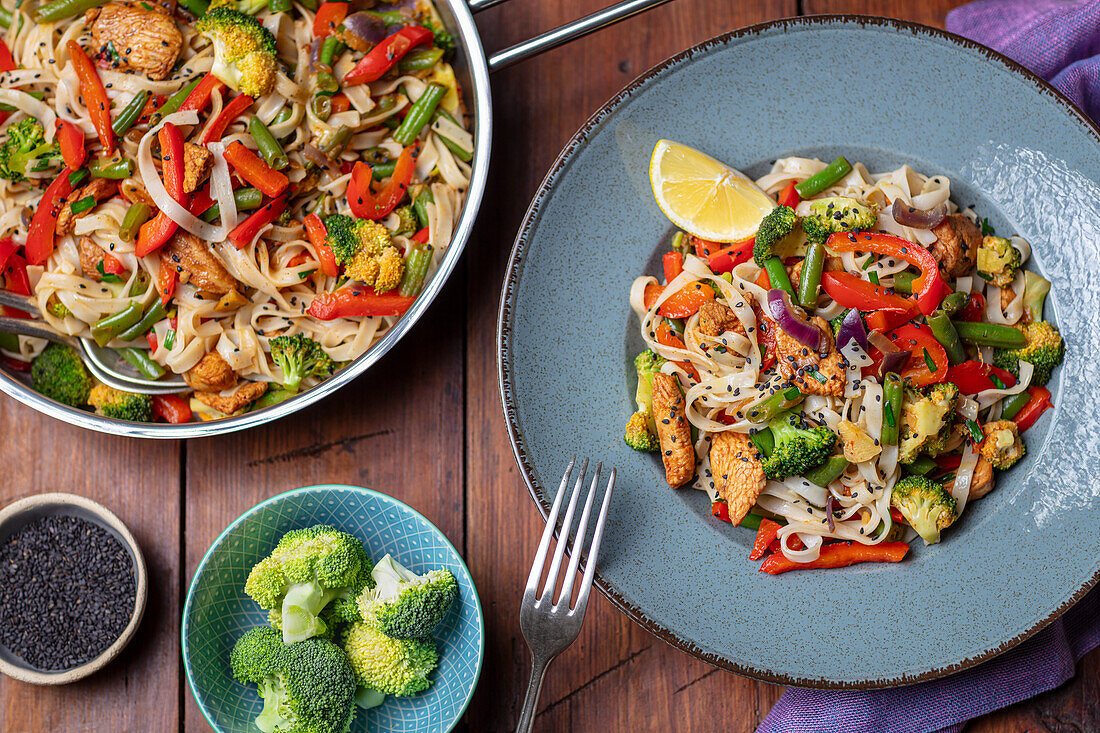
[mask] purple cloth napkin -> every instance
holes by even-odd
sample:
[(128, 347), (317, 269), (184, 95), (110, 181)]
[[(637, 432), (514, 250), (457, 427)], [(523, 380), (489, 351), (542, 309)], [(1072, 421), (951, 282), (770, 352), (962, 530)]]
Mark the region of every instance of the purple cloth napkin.
[[(954, 676), (906, 687), (874, 691), (837, 692), (788, 688), (756, 733), (960, 733), (969, 720), (1055, 688), (1074, 676), (1076, 661), (1100, 644), (1100, 587), (1034, 637), (990, 661)], [(948, 13), (947, 28), (1010, 56), (1051, 83), (1091, 117), (1100, 121), (1100, 0), (979, 0)]]

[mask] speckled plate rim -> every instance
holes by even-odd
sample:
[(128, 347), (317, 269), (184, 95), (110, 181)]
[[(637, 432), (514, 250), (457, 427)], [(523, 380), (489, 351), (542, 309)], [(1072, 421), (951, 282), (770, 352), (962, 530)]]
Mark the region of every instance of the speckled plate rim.
[[(521, 223), (508, 263), (499, 306), (497, 329), (498, 386), (511, 447), (527, 489), (543, 517), (547, 517), (551, 505), (540, 497), (548, 491), (536, 485), (512, 397), (513, 391), (511, 344), (517, 282), (526, 255), (528, 240), (549, 195), (577, 152), (586, 144), (588, 137), (608, 120), (637, 91), (667, 70), (690, 62), (693, 57), (736, 39), (757, 36), (766, 31), (809, 28), (844, 23), (932, 36), (956, 44), (965, 50), (982, 54), (988, 62), (998, 64), (1029, 81), (1040, 94), (1048, 95), (1089, 131), (1100, 145), (1100, 127), (1084, 114), (1062, 93), (1019, 63), (996, 51), (966, 38), (935, 27), (896, 19), (854, 14), (825, 14), (781, 19), (744, 27), (712, 38), (677, 54), (652, 67), (621, 90), (588, 119), (563, 148), (541, 183)], [(628, 601), (616, 586), (603, 577), (597, 568), (595, 583), (600, 592), (615, 606), (647, 631), (670, 645), (717, 667), (771, 683), (820, 689), (878, 689), (884, 686), (883, 681), (870, 679), (854, 681), (797, 678), (702, 650), (673, 630), (652, 620), (644, 609)], [(983, 653), (947, 667), (935, 667), (919, 674), (905, 674), (890, 682), (888, 686), (900, 686), (932, 680), (965, 670), (1001, 654), (1029, 638), (1062, 615), (1094, 587), (1100, 579), (1098, 571), (1052, 613), (1018, 635)]]
[(268, 506), (294, 495), (310, 493), (319, 490), (340, 489), (367, 494), (406, 511), (424, 521), (444, 544), (451, 549), (470, 581), (470, 586), (473, 590), (473, 602), (476, 608), (480, 641), (476, 668), (472, 683), (462, 706), (455, 718), (446, 729), (447, 733), (452, 731), (465, 714), (476, 690), (483, 667), (486, 642), (486, 630), (482, 605), (473, 576), (460, 553), (441, 530), (417, 510), (400, 500), (376, 490), (345, 484), (319, 484), (291, 490), (273, 496), (253, 506), (228, 525), (208, 547), (190, 580), (185, 603), (181, 614), (180, 629), (180, 651), (192, 696), (211, 728), (216, 731), (221, 731), (220, 727), (215, 723), (198, 693), (189, 659), (186, 653), (189, 612), (192, 606), (195, 583), (208, 562), (214, 549), (239, 525)]

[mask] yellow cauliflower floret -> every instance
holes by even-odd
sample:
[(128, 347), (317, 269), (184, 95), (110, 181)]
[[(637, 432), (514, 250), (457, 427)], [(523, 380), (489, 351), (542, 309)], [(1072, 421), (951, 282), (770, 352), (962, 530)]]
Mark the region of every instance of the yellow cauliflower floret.
[(404, 269), (404, 261), (398, 249), (392, 246), (387, 246), (378, 259), (379, 270), (374, 290), (378, 293), (387, 292), (396, 288), (400, 285)]
[(349, 264), (345, 267), (345, 274), (349, 277), (359, 281), (367, 285), (374, 285), (378, 277), (379, 271), (379, 263), (377, 257), (364, 248), (357, 253)]

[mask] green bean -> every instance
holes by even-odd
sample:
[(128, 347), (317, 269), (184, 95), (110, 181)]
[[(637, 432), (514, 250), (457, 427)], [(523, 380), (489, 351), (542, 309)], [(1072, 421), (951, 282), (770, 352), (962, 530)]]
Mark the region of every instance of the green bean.
[(683, 340), (685, 333), (686, 325), (683, 319), (665, 318), (664, 320), (672, 331)]
[(291, 0), (270, 0), (268, 8), (271, 13), (277, 13), (288, 12), (291, 10), (292, 6)]
[(134, 97), (118, 114), (115, 118), (112, 124), (112, 130), (116, 136), (122, 136), (135, 124), (143, 111), (147, 102), (149, 94), (148, 90), (141, 90)]
[(322, 152), (330, 158), (335, 158), (339, 156), (350, 140), (352, 135), (352, 129), (346, 125), (341, 125), (322, 149)]
[(920, 455), (915, 460), (910, 463), (905, 464), (901, 464), (902, 469), (910, 474), (921, 475), (926, 475), (938, 467), (938, 464), (928, 456)]
[[(240, 211), (257, 209), (262, 205), (263, 193), (254, 187), (245, 187), (234, 191), (234, 199), (236, 208)], [(200, 216), (205, 221), (211, 222), (219, 218), (220, 214), (220, 207), (216, 202)]]
[(143, 313), (139, 302), (132, 302), (116, 313), (101, 319), (91, 326), (92, 335), (97, 344), (102, 347), (106, 346), (109, 342), (141, 320)]
[(842, 475), (847, 469), (850, 463), (842, 454), (832, 456), (826, 461), (820, 465), (803, 473), (803, 477), (812, 483), (823, 488), (826, 487)]
[(843, 156), (839, 156), (821, 171), (794, 186), (801, 199), (811, 198), (819, 194), (840, 180), (851, 171), (852, 166)]
[(53, 0), (40, 6), (31, 12), (32, 19), (39, 23), (51, 23), (76, 16), (102, 4), (102, 0)]
[(750, 422), (759, 423), (768, 422), (780, 413), (801, 402), (805, 396), (795, 387), (789, 387), (785, 389), (778, 389), (763, 401), (748, 410), (745, 415)]
[(149, 285), (149, 276), (143, 271), (139, 269), (134, 278), (127, 296), (132, 298), (144, 295)]
[(376, 17), (388, 25), (407, 25), (410, 19), (397, 10), (391, 10), (389, 11), (366, 11), (368, 15)]
[(396, 166), (396, 160), (388, 160), (371, 166), (372, 175), (375, 181), (390, 177), (392, 176)]
[(888, 372), (883, 381), (884, 401), (880, 440), (883, 445), (896, 445), (899, 439), (903, 397), (903, 384), (899, 375), (894, 372)]
[(425, 185), (416, 195), (413, 200), (414, 211), (421, 228), (429, 226), (429, 221), (427, 204), (435, 202), (429, 188)]
[(89, 210), (95, 207), (97, 202), (93, 195), (88, 195), (74, 202), (70, 206), (71, 214), (79, 214)]
[(1012, 395), (1005, 399), (1002, 405), (1002, 410), (1001, 419), (1010, 420), (1015, 417), (1031, 398), (1030, 393), (1025, 389), (1019, 393)]
[(289, 163), (288, 158), (282, 147), (259, 117), (254, 115), (250, 120), (248, 126), (248, 132), (256, 143), (260, 153), (269, 166), (277, 170), (285, 168)]
[(132, 175), (134, 170), (134, 165), (133, 161), (128, 159), (114, 160), (97, 159), (90, 163), (88, 167), (90, 172), (93, 177), (108, 179), (118, 180), (126, 178)]
[(919, 275), (908, 271), (902, 271), (895, 274), (894, 279), (894, 290), (899, 293), (908, 294), (912, 294), (912, 283)]
[(176, 112), (194, 89), (199, 84), (203, 77), (199, 75), (174, 94), (168, 98), (165, 102), (152, 116), (150, 122), (150, 127), (154, 126), (167, 116)]
[(969, 293), (965, 292), (954, 292), (945, 297), (939, 306), (939, 310), (948, 315), (952, 315), (966, 306), (970, 298)]
[(4, 332), (0, 332), (0, 349), (16, 353), (20, 353), (19, 340), (18, 335)]
[(284, 106), (272, 120), (271, 126), (277, 126), (291, 119), (293, 115), (293, 109)]
[(157, 298), (138, 322), (118, 335), (117, 338), (122, 341), (132, 341), (144, 336), (151, 330), (156, 323), (162, 320), (166, 317), (166, 307), (161, 299)]
[(407, 53), (399, 62), (398, 66), (400, 71), (405, 72), (421, 71), (430, 69), (436, 65), (442, 58), (444, 53), (443, 49), (433, 47), (428, 49), (416, 49)]
[(765, 428), (751, 434), (750, 437), (753, 442), (759, 451), (766, 457), (770, 456), (774, 449), (774, 436), (770, 428)]
[(198, 18), (205, 14), (209, 8), (209, 2), (206, 0), (179, 0), (178, 4), (186, 9), (193, 17)]
[(344, 43), (334, 35), (331, 35), (326, 37), (322, 43), (318, 56), (320, 64), (331, 68), (334, 58), (340, 54), (346, 47)]
[(156, 362), (152, 360), (147, 350), (129, 347), (125, 347), (114, 350), (143, 375), (151, 379), (158, 379), (165, 375), (165, 370)]
[(137, 202), (132, 204), (127, 211), (120, 225), (119, 238), (127, 242), (131, 242), (135, 240), (141, 225), (150, 219), (152, 215), (152, 208), (147, 204), (143, 202)]
[(793, 300), (797, 300), (798, 297), (794, 290), (782, 261), (778, 256), (772, 256), (766, 260), (764, 268), (768, 274), (770, 282), (772, 288), (780, 288), (787, 292)]
[(1026, 345), (1026, 338), (1023, 332), (1010, 326), (990, 323), (959, 321), (951, 321), (961, 339), (966, 342), (980, 346), (991, 346), (999, 348), (1018, 348)]
[(331, 72), (325, 71), (320, 71), (316, 74), (315, 81), (318, 96), (327, 97), (334, 95), (339, 91), (340, 87), (339, 83)]
[(409, 145), (416, 139), (423, 128), (429, 121), (447, 90), (445, 86), (432, 82), (427, 87), (410, 109), (407, 115), (393, 134), (394, 140), (402, 145)]
[(79, 185), (90, 175), (87, 169), (82, 168), (69, 174), (68, 179), (71, 186), (75, 187)]
[(940, 310), (925, 318), (933, 336), (944, 348), (951, 364), (957, 364), (966, 360), (966, 353), (958, 334), (948, 314)]
[(799, 293), (798, 300), (801, 306), (808, 309), (815, 308), (818, 288), (821, 280), (826, 251), (824, 243), (813, 243), (808, 247), (799, 279)]
[(307, 9), (311, 11), (315, 11), (319, 8), (320, 0), (299, 0), (300, 4)]
[(437, 133), (438, 138), (443, 142), (444, 146), (448, 148), (454, 155), (465, 162), (471, 161), (473, 157), (472, 151), (465, 150), (462, 146), (441, 134)]
[(280, 403), (292, 397), (296, 394), (280, 388), (268, 389), (262, 396), (252, 403), (248, 410), (250, 412), (272, 406)]
[(760, 515), (750, 511), (742, 520), (738, 526), (747, 528), (754, 531), (757, 531), (764, 517)]
[(322, 121), (327, 121), (332, 113), (332, 108), (331, 97), (319, 93), (312, 98), (310, 104), (311, 110), (316, 118)]
[(0, 6), (0, 28), (9, 29), (13, 20), (13, 12), (4, 7)]
[(420, 293), (429, 267), (432, 261), (434, 251), (432, 245), (423, 245), (415, 248), (408, 254), (405, 264), (405, 268), (399, 290), (400, 296), (415, 297)]

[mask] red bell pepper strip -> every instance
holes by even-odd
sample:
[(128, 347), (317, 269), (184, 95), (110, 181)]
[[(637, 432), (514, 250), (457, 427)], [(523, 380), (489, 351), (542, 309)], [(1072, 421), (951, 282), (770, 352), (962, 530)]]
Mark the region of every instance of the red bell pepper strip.
[(932, 254), (921, 246), (895, 236), (879, 232), (843, 232), (833, 234), (826, 240), (826, 247), (835, 252), (863, 251), (875, 253), (906, 261), (921, 270), (921, 275), (913, 281), (912, 286), (921, 313), (929, 315), (941, 304), (947, 286), (939, 272), (937, 263)]
[(69, 176), (73, 171), (66, 166), (52, 182), (46, 190), (35, 211), (30, 226), (25, 249), (27, 261), (32, 265), (43, 265), (53, 252), (55, 247), (55, 230), (56, 222), (66, 197), (72, 192), (72, 185), (69, 180)]
[(755, 236), (722, 247), (717, 251), (707, 255), (708, 265), (712, 272), (719, 274), (730, 272), (738, 265), (749, 260), (752, 256), (752, 251), (755, 244)]
[[(177, 126), (166, 122), (158, 132), (162, 158), (162, 173), (166, 190), (173, 200), (186, 208), (188, 207), (188, 198), (184, 188), (184, 143), (182, 134)], [(178, 224), (164, 211), (159, 211), (155, 217), (141, 225), (135, 244), (135, 254), (139, 257), (143, 257), (155, 251), (168, 242), (178, 228)]]
[[(3, 283), (5, 289), (16, 294), (26, 296), (31, 295), (30, 283), (27, 271), (27, 262), (22, 256), (16, 253), (12, 253), (6, 259), (6, 263), (0, 270), (3, 276)], [(30, 319), (32, 314), (18, 309), (0, 306), (0, 315), (5, 315), (15, 318)]]
[(971, 395), (996, 387), (991, 378), (994, 374), (1007, 388), (1016, 385), (1016, 378), (1009, 372), (980, 361), (969, 360), (950, 367), (945, 381), (955, 384), (963, 394)]
[(17, 68), (13, 55), (6, 43), (0, 38), (0, 73), (13, 70)]
[(839, 568), (861, 563), (872, 562), (896, 563), (903, 560), (910, 546), (902, 542), (891, 542), (874, 545), (865, 545), (858, 543), (838, 543), (826, 545), (821, 548), (818, 559), (808, 562), (796, 562), (788, 559), (781, 553), (775, 553), (767, 557), (761, 566), (759, 571), (775, 575), (794, 570)]
[(425, 244), (429, 241), (430, 235), (430, 231), (429, 227), (424, 227), (413, 235), (410, 239), (421, 244)]
[(898, 295), (885, 288), (847, 272), (839, 271), (827, 271), (822, 273), (821, 286), (836, 303), (846, 308), (854, 308), (861, 311), (875, 311), (884, 310), (908, 313), (916, 310), (916, 302), (910, 298)]
[(371, 167), (364, 163), (358, 161), (352, 171), (351, 178), (347, 188), (347, 196), (350, 209), (355, 217), (377, 220), (386, 216), (395, 208), (405, 196), (414, 172), (417, 152), (415, 146), (410, 145), (403, 149), (395, 165), (394, 171), (387, 184), (377, 195), (372, 192), (370, 185), (372, 177)]
[[(664, 319), (661, 319), (655, 330), (655, 338), (659, 344), (672, 348), (685, 349), (684, 343), (677, 334), (673, 332)], [(699, 374), (693, 364), (689, 361), (676, 361), (675, 363), (694, 378), (697, 382), (700, 380)]]
[(348, 111), (351, 107), (350, 99), (344, 94), (337, 94), (330, 97), (330, 102), (331, 106), (330, 110), (330, 114), (337, 114)]
[(212, 94), (215, 89), (226, 89), (224, 83), (211, 73), (208, 72), (193, 90), (189, 94), (180, 106), (179, 111), (191, 111), (202, 112), (209, 105)]
[(728, 504), (723, 501), (714, 501), (712, 504), (712, 515), (722, 521), (731, 522), (728, 510)]
[(397, 316), (404, 314), (416, 299), (412, 296), (401, 296), (395, 290), (379, 294), (359, 283), (333, 292), (323, 293), (313, 300), (306, 313), (319, 320), (326, 321), (344, 317)]
[(242, 249), (251, 243), (262, 228), (272, 223), (281, 216), (288, 203), (289, 194), (285, 193), (277, 198), (273, 199), (252, 214), (231, 231), (228, 238), (233, 242), (238, 249)]
[(664, 276), (666, 284), (671, 281), (683, 271), (683, 255), (679, 252), (668, 252), (663, 255), (662, 262)]
[(376, 81), (397, 64), (413, 47), (433, 41), (434, 37), (431, 31), (424, 27), (415, 25), (405, 27), (385, 39), (369, 51), (343, 79), (343, 86), (349, 86)]
[[(926, 324), (910, 323), (886, 334), (900, 349), (911, 352), (910, 358), (901, 372), (901, 376), (910, 386), (919, 387), (942, 382), (947, 378), (949, 362), (945, 349), (934, 337)], [(866, 374), (876, 373), (883, 357), (876, 349), (872, 365), (864, 368)], [(925, 358), (925, 351), (936, 369), (930, 369)]]
[(320, 218), (315, 213), (311, 213), (304, 218), (304, 224), (309, 240), (316, 250), (319, 263), (322, 271), (326, 276), (335, 277), (339, 275), (339, 267), (332, 249), (326, 242), (327, 230)]
[(792, 181), (782, 190), (778, 197), (778, 203), (783, 206), (787, 206), (793, 209), (800, 203), (801, 199), (796, 187), (796, 182)]
[(86, 158), (85, 142), (83, 134), (74, 124), (63, 120), (58, 122), (57, 137), (61, 154), (66, 166), (74, 171), (81, 168)]
[(240, 177), (270, 197), (275, 197), (281, 194), (289, 185), (289, 180), (286, 175), (274, 169), (254, 152), (245, 146), (239, 141), (234, 141), (226, 149), (224, 155), (225, 159)]
[(868, 326), (871, 330), (885, 333), (899, 327), (912, 319), (913, 314), (909, 312), (891, 311), (875, 311), (877, 312), (868, 313), (865, 318)]
[(1051, 395), (1049, 390), (1041, 386), (1032, 386), (1027, 389), (1031, 398), (1014, 418), (1018, 431), (1022, 433), (1032, 426), (1045, 411), (1052, 406)]
[(717, 253), (722, 249), (723, 245), (719, 243), (699, 238), (691, 235), (691, 243), (695, 251), (696, 255), (702, 259), (709, 259), (710, 256)]
[(121, 261), (113, 255), (106, 252), (101, 261), (103, 265), (103, 270), (104, 274), (121, 275), (127, 271)]
[[(686, 318), (696, 313), (701, 305), (706, 302), (714, 299), (715, 294), (711, 286), (698, 282), (686, 285), (668, 297), (661, 305), (658, 310), (658, 314), (666, 318)], [(645, 306), (648, 310), (661, 295), (665, 287), (655, 283), (650, 283), (645, 289), (643, 297)]]
[(110, 103), (101, 79), (93, 64), (82, 47), (74, 40), (69, 40), (67, 46), (74, 69), (79, 80), (80, 93), (95, 128), (104, 151), (107, 156), (113, 155), (115, 147), (114, 133), (111, 124)]
[(985, 305), (985, 296), (981, 293), (976, 292), (970, 294), (970, 298), (967, 303), (958, 313), (956, 317), (960, 320), (974, 322), (982, 321), (984, 317)]
[(781, 527), (781, 525), (767, 518), (763, 518), (760, 523), (752, 551), (749, 556), (749, 560), (758, 560), (764, 556), (773, 541), (777, 539), (777, 534)]
[(174, 266), (162, 257), (157, 279), (158, 293), (163, 304), (167, 306), (174, 295), (178, 282), (178, 272)]
[(209, 125), (203, 133), (200, 142), (204, 145), (221, 140), (228, 125), (245, 111), (254, 101), (252, 97), (241, 94), (229, 101), (218, 115)]
[(187, 402), (177, 394), (152, 395), (152, 408), (155, 415), (168, 423), (179, 424), (189, 422), (192, 416), (192, 412)]
[(322, 39), (330, 35), (344, 20), (348, 13), (349, 2), (324, 2), (316, 12), (313, 27), (313, 35), (317, 38)]
[(11, 236), (8, 236), (0, 239), (0, 272), (4, 269), (9, 258), (18, 251), (18, 247)]

